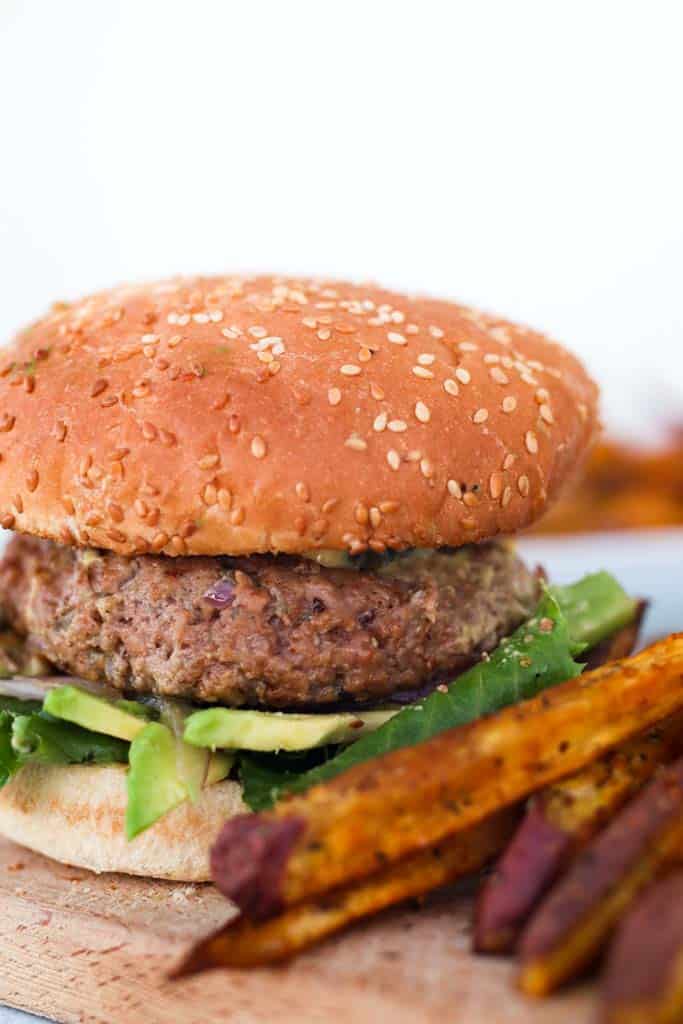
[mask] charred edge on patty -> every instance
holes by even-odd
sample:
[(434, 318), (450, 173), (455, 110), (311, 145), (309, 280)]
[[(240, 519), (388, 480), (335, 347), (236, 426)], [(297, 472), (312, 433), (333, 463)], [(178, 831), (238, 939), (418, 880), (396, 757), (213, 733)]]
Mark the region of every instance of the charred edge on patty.
[(287, 556), (169, 558), (149, 555), (128, 558), (111, 553), (73, 548), (24, 536), (14, 536), (0, 565), (0, 587), (7, 617), (16, 630), (28, 637), (31, 647), (65, 671), (133, 693), (173, 696), (201, 702), (272, 708), (322, 707), (343, 702), (377, 702), (464, 670), (531, 614), (538, 596), (538, 582), (506, 543), (490, 543), (413, 558), (398, 558), (388, 567), (358, 572), (326, 568), (306, 559)]

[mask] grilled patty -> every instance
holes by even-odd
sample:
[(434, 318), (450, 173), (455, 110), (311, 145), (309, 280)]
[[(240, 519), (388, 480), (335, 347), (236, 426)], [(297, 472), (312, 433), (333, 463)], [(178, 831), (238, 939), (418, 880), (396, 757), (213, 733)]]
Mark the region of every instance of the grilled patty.
[(538, 582), (506, 544), (492, 543), (459, 549), (399, 556), (370, 570), (334, 569), (294, 557), (207, 558), (125, 557), (106, 552), (72, 548), (29, 537), (14, 536), (0, 565), (0, 596), (7, 617), (16, 630), (28, 636), (32, 647), (64, 670), (130, 692), (162, 694), (196, 701), (275, 708), (320, 707), (335, 702), (376, 702), (458, 673), (490, 649), (532, 612), (538, 593)]

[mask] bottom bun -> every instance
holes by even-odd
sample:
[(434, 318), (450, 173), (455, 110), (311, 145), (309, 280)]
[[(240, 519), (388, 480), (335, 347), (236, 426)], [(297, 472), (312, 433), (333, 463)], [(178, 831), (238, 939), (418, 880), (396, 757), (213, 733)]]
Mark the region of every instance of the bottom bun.
[(178, 881), (197, 882), (210, 880), (209, 851), (225, 820), (245, 811), (240, 784), (232, 781), (221, 782), (204, 790), (197, 804), (184, 802), (130, 842), (125, 837), (126, 769), (124, 765), (50, 765), (28, 764), (0, 792), (0, 834), (26, 847), (66, 864), (99, 872), (117, 872)]

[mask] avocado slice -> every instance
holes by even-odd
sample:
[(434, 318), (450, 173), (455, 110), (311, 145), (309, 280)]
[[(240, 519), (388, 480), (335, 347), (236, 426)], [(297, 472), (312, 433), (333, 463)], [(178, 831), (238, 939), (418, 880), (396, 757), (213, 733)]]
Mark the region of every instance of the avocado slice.
[(196, 799), (203, 785), (210, 785), (220, 781), (229, 774), (233, 761), (232, 755), (210, 754), (207, 762), (207, 752), (190, 747), (176, 738), (170, 728), (160, 723), (152, 722), (145, 726), (132, 741), (129, 752), (129, 770), (127, 778), (126, 834), (129, 841), (186, 799)]
[(129, 770), (127, 778), (126, 834), (129, 841), (187, 798), (187, 788), (177, 775), (176, 742), (169, 728), (159, 723), (148, 723), (132, 741), (129, 753)]
[(134, 714), (127, 710), (75, 687), (68, 685), (50, 690), (43, 701), (43, 709), (54, 717), (66, 720), (92, 731), (131, 741), (147, 726), (147, 720), (138, 713)]
[(281, 712), (267, 712), (216, 707), (196, 712), (188, 717), (185, 726), (184, 738), (187, 744), (213, 749), (241, 749), (264, 752), (305, 750), (330, 744), (344, 744), (349, 743), (378, 728), (395, 715), (399, 710), (368, 711), (356, 713), (308, 714)]

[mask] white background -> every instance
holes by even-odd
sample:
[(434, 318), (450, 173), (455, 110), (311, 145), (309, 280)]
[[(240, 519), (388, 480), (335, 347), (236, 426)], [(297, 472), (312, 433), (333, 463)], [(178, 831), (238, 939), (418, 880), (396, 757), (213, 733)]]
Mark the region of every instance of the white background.
[(655, 427), (683, 414), (683, 116), (683, 6), (676, 2), (555, 2), (430, 2), (202, 0), (0, 0), (0, 338), (44, 309), (48, 302), (119, 281), (183, 271), (265, 268), (353, 276), (460, 298), (545, 328), (580, 352), (604, 384), (607, 419), (619, 432), (651, 437)]
[[(214, 0), (0, 0), (0, 340), (59, 297), (70, 297), (123, 280), (179, 272), (266, 269), (351, 276), (460, 298), (545, 328), (579, 351), (603, 383), (608, 424), (621, 433), (647, 439), (683, 412), (683, 6), (676, 1), (443, 0), (311, 0)], [(676, 565), (683, 565), (680, 537), (644, 537), (639, 545), (628, 539), (555, 550), (552, 542), (527, 541), (529, 552), (573, 577), (603, 560), (634, 592), (656, 596), (649, 635), (680, 626)], [(0, 1008), (0, 1020), (20, 1019)]]

